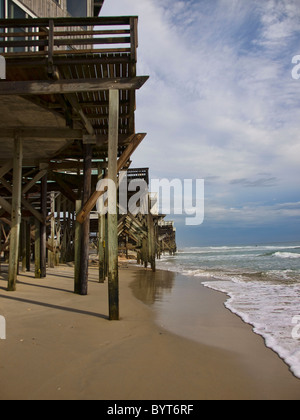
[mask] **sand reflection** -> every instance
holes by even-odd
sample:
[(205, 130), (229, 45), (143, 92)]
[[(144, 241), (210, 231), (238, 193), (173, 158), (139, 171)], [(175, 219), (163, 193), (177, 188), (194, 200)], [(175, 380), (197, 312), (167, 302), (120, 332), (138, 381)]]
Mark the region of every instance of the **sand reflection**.
[(146, 304), (151, 305), (156, 304), (154, 303), (165, 301), (168, 295), (171, 295), (172, 290), (174, 286), (176, 274), (172, 272), (167, 272), (159, 271), (155, 273), (148, 271), (138, 271), (136, 279), (131, 286), (135, 297), (137, 298)]

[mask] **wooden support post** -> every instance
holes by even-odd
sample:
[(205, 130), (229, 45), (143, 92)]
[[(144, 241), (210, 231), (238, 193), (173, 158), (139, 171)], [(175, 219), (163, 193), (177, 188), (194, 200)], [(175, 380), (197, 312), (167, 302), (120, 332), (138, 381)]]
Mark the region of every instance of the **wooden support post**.
[[(74, 266), (75, 270), (74, 285), (74, 293), (79, 294), (80, 294), (80, 273), (81, 251), (81, 236), (82, 224), (77, 221), (76, 220), (75, 227), (75, 262)], [(82, 201), (77, 199), (76, 204), (76, 214), (77, 214), (81, 211), (82, 205)]]
[[(80, 295), (88, 295), (88, 271), (89, 257), (90, 235), (90, 219), (89, 214), (82, 225), (81, 248), (81, 252), (80, 275)], [(83, 200), (83, 205), (87, 202), (91, 194), (92, 167), (92, 145), (84, 145), (85, 153), (84, 167)]]
[(142, 262), (144, 263), (144, 267), (147, 268), (148, 266), (148, 248), (147, 239), (145, 238), (143, 238), (142, 243)]
[(99, 224), (98, 222), (99, 230), (99, 243), (98, 247), (99, 263), (99, 283), (104, 283), (106, 278), (105, 267), (105, 255), (106, 249), (105, 232), (105, 228), (106, 224), (105, 215), (99, 215)]
[(148, 249), (149, 257), (148, 259), (150, 263), (152, 271), (155, 272), (156, 270), (155, 250), (155, 239), (154, 241), (155, 235), (154, 228), (153, 217), (151, 213), (149, 213), (147, 217), (148, 217)]
[(51, 192), (50, 200), (51, 202), (51, 209), (50, 211), (52, 215), (51, 220), (51, 232), (50, 245), (53, 251), (49, 252), (49, 257), (50, 255), (49, 262), (49, 266), (52, 268), (56, 267), (55, 266), (55, 256), (56, 252), (55, 239), (55, 193), (53, 192)]
[[(75, 243), (72, 248), (71, 243), (71, 229), (72, 231), (71, 222), (71, 213), (73, 210), (71, 201), (67, 201), (67, 208), (66, 229), (67, 240), (66, 245), (67, 243), (66, 258), (67, 262), (69, 262), (75, 260)], [(76, 205), (74, 211), (77, 210)], [(81, 235), (78, 240), (80, 241)], [(75, 229), (76, 231), (76, 227), (75, 225)], [(75, 232), (74, 230), (74, 234), (75, 236)], [(74, 254), (73, 252), (74, 249)]]
[(156, 270), (156, 264), (155, 253), (156, 249), (155, 244), (155, 230), (153, 216), (151, 213), (151, 198), (149, 193), (148, 198), (148, 212), (147, 216), (148, 232), (148, 259), (150, 263), (152, 271), (155, 272)]
[(26, 222), (23, 220), (21, 223), (21, 249), (22, 267), (22, 272), (25, 273), (27, 269), (26, 258)]
[(0, 274), (1, 272), (1, 266), (2, 260), (1, 262), (2, 254), (2, 233), (3, 225), (4, 224), (0, 223)]
[(61, 224), (60, 220), (61, 206), (61, 194), (59, 194), (56, 200), (56, 210), (57, 214), (56, 223), (56, 247), (55, 262), (55, 266), (59, 266), (60, 260), (61, 239)]
[(118, 138), (119, 106), (119, 94), (118, 90), (109, 90), (109, 124), (108, 147), (108, 179), (114, 182), (115, 188), (109, 188), (108, 193), (108, 206), (109, 210), (108, 215), (108, 276), (109, 298), (109, 320), (119, 320), (119, 286), (118, 263), (118, 226), (117, 203), (116, 191), (117, 189), (117, 168), (118, 146)]
[[(105, 232), (106, 223), (105, 218), (106, 218), (104, 214), (99, 214), (98, 217), (98, 246), (99, 268), (99, 283), (104, 283), (106, 278), (105, 267), (105, 253), (106, 251)], [(101, 180), (103, 176), (102, 170), (99, 166), (98, 171), (98, 180)]]
[(39, 279), (40, 277), (41, 279), (41, 222), (40, 224), (39, 220), (35, 219), (35, 278)]
[(15, 291), (16, 289), (17, 274), (19, 253), (20, 224), (21, 222), (21, 208), (22, 174), (23, 146), (21, 139), (16, 137), (14, 141), (13, 175), (13, 186), (12, 209), (12, 219), (10, 245), (9, 263), (8, 284), (8, 291)]
[(60, 263), (66, 263), (66, 251), (67, 245), (66, 226), (66, 197), (63, 197), (63, 210), (62, 208), (63, 215), (62, 234), (61, 253)]
[(105, 277), (108, 278), (108, 258), (109, 254), (108, 241), (108, 215), (106, 215), (105, 218), (105, 260), (104, 267)]
[(47, 175), (46, 175), (42, 178), (41, 183), (41, 210), (42, 216), (45, 222), (41, 224), (40, 229), (41, 240), (40, 244), (41, 262), (41, 278), (45, 278), (47, 274), (46, 271), (46, 263), (47, 249), (46, 251), (47, 243), (46, 225), (47, 211)]
[(30, 272), (31, 268), (31, 227), (30, 222), (26, 222), (26, 266), (27, 272)]

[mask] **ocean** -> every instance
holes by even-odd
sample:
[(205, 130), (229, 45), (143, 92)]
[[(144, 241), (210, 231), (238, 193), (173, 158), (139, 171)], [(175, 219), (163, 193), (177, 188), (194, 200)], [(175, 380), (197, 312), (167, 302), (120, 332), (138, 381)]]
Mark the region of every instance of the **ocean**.
[(288, 243), (284, 244), (272, 244), (253, 246), (235, 246), (183, 248), (174, 256), (164, 256), (158, 263), (158, 268), (181, 273), (185, 276), (191, 276), (209, 288), (226, 293), (228, 297), (225, 306), (232, 312), (241, 317), (243, 321), (253, 326), (254, 332), (262, 336), (265, 340), (266, 346), (273, 350), (289, 365), (290, 369), (295, 376), (300, 378), (300, 243)]

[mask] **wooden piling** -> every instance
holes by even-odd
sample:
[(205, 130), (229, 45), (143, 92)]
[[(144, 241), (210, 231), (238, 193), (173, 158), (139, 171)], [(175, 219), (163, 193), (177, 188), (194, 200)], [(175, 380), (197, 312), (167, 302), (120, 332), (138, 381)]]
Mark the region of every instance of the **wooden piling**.
[(30, 272), (31, 268), (31, 228), (30, 221), (26, 222), (26, 266), (27, 272)]
[[(75, 223), (75, 248), (74, 253), (75, 251), (74, 277), (74, 293), (79, 294), (80, 294), (80, 273), (81, 251), (81, 238), (82, 224), (77, 221)], [(76, 204), (76, 214), (77, 214), (81, 211), (82, 205), (82, 201), (77, 199)]]
[(22, 267), (22, 271), (24, 274), (27, 270), (26, 257), (26, 222), (24, 219), (21, 223), (21, 249)]
[(49, 252), (49, 267), (54, 268), (55, 266), (56, 242), (55, 244), (55, 192), (51, 192), (50, 197), (50, 205), (51, 209), (50, 211), (52, 216), (51, 217), (51, 231), (50, 244), (52, 249), (53, 250)]
[(41, 224), (39, 220), (35, 219), (35, 278), (39, 279), (40, 277), (41, 279)]
[[(108, 205), (109, 209), (108, 216), (108, 276), (109, 298), (109, 320), (119, 320), (119, 285), (118, 262), (118, 224), (117, 205), (116, 188), (109, 188), (108, 193)], [(108, 147), (108, 179), (114, 182), (114, 185), (117, 186), (117, 168), (118, 146), (119, 101), (119, 91), (113, 89), (109, 91), (109, 124)]]
[(46, 271), (46, 259), (47, 253), (46, 249), (47, 245), (46, 222), (47, 212), (47, 175), (45, 175), (41, 180), (41, 210), (42, 216), (45, 222), (41, 224), (40, 229), (40, 237), (41, 235), (40, 243), (41, 265), (40, 263), (41, 274), (41, 278), (45, 278), (47, 274)]
[(16, 137), (14, 140), (14, 147), (13, 170), (12, 212), (10, 245), (9, 262), (8, 285), (8, 291), (15, 291), (16, 289), (17, 274), (19, 253), (20, 223), (21, 225), (21, 204), (22, 182), (22, 170), (23, 150), (23, 146), (21, 138)]
[[(81, 247), (80, 278), (80, 295), (87, 295), (88, 291), (88, 272), (89, 256), (90, 234), (90, 217), (88, 216), (82, 225), (81, 238)], [(84, 172), (83, 195), (83, 205), (87, 202), (91, 194), (92, 163), (92, 145), (84, 145)]]
[(152, 271), (155, 272), (156, 270), (155, 250), (155, 233), (154, 228), (153, 217), (149, 210), (148, 216), (147, 214), (148, 224), (148, 259), (150, 263)]
[[(98, 247), (99, 269), (99, 283), (104, 283), (106, 278), (105, 265), (105, 251), (106, 246), (105, 239), (106, 218), (104, 214), (99, 214), (98, 217)], [(100, 181), (103, 177), (103, 172), (99, 164), (98, 171), (98, 181)], [(99, 209), (102, 210), (104, 209)]]

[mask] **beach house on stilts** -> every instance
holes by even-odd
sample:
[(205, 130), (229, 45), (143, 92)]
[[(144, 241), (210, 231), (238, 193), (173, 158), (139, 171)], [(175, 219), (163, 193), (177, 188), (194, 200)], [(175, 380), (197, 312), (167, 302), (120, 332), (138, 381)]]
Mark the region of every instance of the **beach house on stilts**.
[[(7, 78), (0, 80), (0, 238), (1, 254), (5, 253), (8, 261), (8, 291), (16, 290), (18, 269), (25, 271), (32, 269), (31, 260), (34, 254), (34, 271), (37, 278), (45, 277), (47, 268), (70, 261), (74, 261), (74, 292), (83, 295), (88, 294), (88, 273), (90, 242), (90, 216), (101, 194), (96, 188), (99, 179), (108, 178), (118, 185), (118, 175), (121, 170), (127, 170), (131, 163), (131, 156), (147, 135), (135, 132), (136, 90), (141, 89), (149, 76), (137, 76), (136, 71), (138, 39), (138, 20), (137, 16), (119, 17), (98, 17), (105, 0), (0, 0), (0, 54), (5, 60)], [(109, 319), (119, 320), (118, 269), (119, 238), (121, 231), (118, 204), (113, 192), (108, 189), (108, 204), (116, 209), (98, 220), (99, 261), (103, 261), (105, 248), (105, 261), (109, 287)], [(143, 229), (143, 235), (151, 231), (152, 215)], [(103, 273), (99, 270), (99, 280), (103, 281)], [(121, 221), (125, 227), (128, 220)]]

